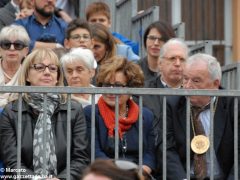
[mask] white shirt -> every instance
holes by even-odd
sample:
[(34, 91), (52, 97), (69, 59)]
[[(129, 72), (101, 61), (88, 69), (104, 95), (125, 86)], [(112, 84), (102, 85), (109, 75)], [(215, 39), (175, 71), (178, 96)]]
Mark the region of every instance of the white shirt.
[[(205, 134), (209, 139), (210, 133), (210, 109), (206, 109), (206, 110), (200, 113), (199, 117), (203, 126), (205, 133)], [(214, 177), (217, 178), (222, 176), (222, 171), (217, 160), (216, 155), (215, 148), (214, 150), (213, 156), (214, 168)], [(210, 165), (210, 147), (206, 153), (207, 169), (207, 176), (210, 177), (211, 170)], [(194, 174), (193, 165), (191, 168), (191, 175), (193, 175)]]

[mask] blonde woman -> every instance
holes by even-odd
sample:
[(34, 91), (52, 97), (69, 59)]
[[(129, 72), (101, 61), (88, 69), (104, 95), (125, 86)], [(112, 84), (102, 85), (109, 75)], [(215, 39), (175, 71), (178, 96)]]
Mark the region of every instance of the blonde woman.
[[(66, 96), (51, 93), (47, 93), (46, 96), (47, 107), (44, 107), (44, 98), (42, 93), (28, 93), (23, 96), (22, 113), (22, 129), (23, 129), (21, 137), (22, 141), (21, 154), (21, 168), (25, 170), (22, 174), (25, 175), (38, 175), (41, 177), (46, 176), (50, 177), (48, 179), (56, 180), (61, 178), (65, 179), (66, 173), (67, 130), (67, 109)], [(36, 49), (26, 57), (23, 63), (19, 81), (19, 85), (28, 86), (49, 86), (53, 87), (58, 86), (63, 86), (63, 74), (61, 70), (59, 61), (55, 53), (49, 49)], [(89, 161), (87, 153), (86, 125), (82, 107), (79, 103), (72, 101), (71, 104), (71, 158), (70, 172), (72, 180), (79, 180), (82, 174), (82, 170), (86, 167)], [(1, 114), (0, 135), (0, 148), (4, 164), (6, 168), (17, 169), (17, 137), (18, 121), (17, 117), (18, 113), (18, 100), (15, 100), (7, 105)], [(47, 124), (47, 129), (42, 128), (45, 120)], [(43, 145), (43, 135), (46, 134), (46, 141)], [(42, 160), (45, 156), (46, 160), (46, 164), (44, 164)], [(45, 117), (44, 115), (44, 111), (46, 111)]]

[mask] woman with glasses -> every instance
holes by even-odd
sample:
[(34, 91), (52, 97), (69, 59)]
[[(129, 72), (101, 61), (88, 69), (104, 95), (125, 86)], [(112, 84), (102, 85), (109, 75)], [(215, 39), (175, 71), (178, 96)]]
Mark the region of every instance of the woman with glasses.
[(144, 47), (145, 47), (147, 55), (139, 61), (138, 62), (138, 63), (141, 67), (144, 73), (145, 81), (145, 82), (150, 79), (159, 75), (159, 71), (158, 62), (160, 54), (160, 50), (164, 43), (175, 36), (174, 30), (172, 28), (169, 24), (163, 21), (157, 21), (150, 24), (145, 31), (143, 38)]
[[(22, 115), (21, 152), (21, 173), (22, 177), (30, 176), (45, 179), (50, 179), (54, 180), (61, 179), (66, 179), (67, 130), (67, 125), (68, 103), (64, 94), (50, 93), (32, 93), (23, 93), (22, 108), (20, 114)], [(23, 63), (21, 73), (19, 77), (19, 85), (24, 86), (35, 86), (50, 87), (63, 86), (63, 74), (61, 70), (59, 61), (55, 53), (49, 49), (36, 49), (26, 57)], [(87, 152), (87, 146), (86, 125), (83, 110), (81, 105), (75, 101), (70, 101), (71, 109), (71, 116), (70, 125), (71, 129), (70, 138), (70, 175), (72, 180), (79, 180), (82, 174), (82, 170), (86, 167), (89, 162), (89, 158)], [(20, 100), (16, 100), (7, 104), (1, 115), (0, 132), (0, 149), (4, 164), (9, 169), (17, 169), (17, 145), (20, 145), (17, 141), (18, 124), (19, 104)], [(10, 173), (15, 175), (16, 171)]]
[[(91, 84), (92, 78), (93, 78), (95, 74), (95, 70), (97, 66), (97, 63), (91, 50), (87, 49), (78, 48), (74, 48), (68, 53), (64, 55), (61, 59), (61, 61), (65, 76), (68, 85), (74, 87), (95, 87)], [(80, 102), (83, 106), (84, 107), (91, 104), (92, 100), (92, 96), (89, 94), (74, 94), (73, 93), (72, 98)], [(97, 102), (100, 96), (101, 95), (97, 94), (95, 96), (95, 102)]]
[[(119, 122), (119, 127), (118, 131), (119, 135), (119, 157), (138, 163), (139, 157), (139, 143), (138, 139), (139, 135), (139, 106), (132, 100), (130, 95), (119, 95), (119, 104), (116, 104), (116, 95), (112, 94), (103, 94), (100, 98), (95, 108), (95, 118), (96, 122), (95, 129), (96, 132), (95, 137), (95, 157), (104, 159), (109, 158), (114, 158), (115, 125), (115, 109), (117, 105), (119, 108), (118, 114)], [(112, 88), (116, 87), (125, 88), (123, 87), (139, 88), (143, 86), (144, 80), (143, 73), (138, 65), (122, 57), (115, 56), (100, 67), (97, 77), (97, 85), (101, 87), (107, 87)], [(143, 135), (142, 133), (143, 141), (143, 170), (150, 174), (155, 167), (155, 154), (153, 127), (152, 128), (153, 114), (147, 109), (143, 107)], [(84, 109), (87, 122), (89, 138), (91, 137), (91, 106), (88, 106)]]
[[(0, 33), (0, 56), (1, 54), (0, 63), (0, 86), (13, 86), (18, 85), (18, 83), (17, 79), (19, 75), (21, 68), (21, 64), (24, 58), (28, 53), (28, 48), (30, 41), (28, 34), (25, 29), (21, 26), (14, 25), (10, 25), (3, 28)], [(0, 94), (0, 108), (2, 108), (8, 103), (11, 98), (12, 97), (10, 93), (3, 93), (5, 94)]]

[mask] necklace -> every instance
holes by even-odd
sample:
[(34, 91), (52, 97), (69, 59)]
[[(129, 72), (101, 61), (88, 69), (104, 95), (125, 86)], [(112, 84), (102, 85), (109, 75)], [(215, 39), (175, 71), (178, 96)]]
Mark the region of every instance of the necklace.
[[(196, 135), (195, 126), (194, 128), (193, 119), (193, 114), (191, 110), (191, 120), (192, 128), (194, 136), (192, 140), (191, 141), (191, 149), (192, 149), (194, 153), (198, 154), (202, 154), (206, 152), (208, 149), (210, 145), (209, 138), (205, 135)], [(213, 111), (213, 115), (215, 114), (216, 108), (218, 102), (218, 98), (217, 96), (214, 106)], [(200, 115), (199, 113), (198, 117)]]
[(11, 80), (13, 78), (11, 77), (2, 69), (4, 75), (7, 79)]
[(127, 104), (126, 109), (126, 111), (122, 113), (119, 113), (119, 117), (121, 117), (125, 119), (126, 119), (128, 115), (128, 111), (129, 109)]

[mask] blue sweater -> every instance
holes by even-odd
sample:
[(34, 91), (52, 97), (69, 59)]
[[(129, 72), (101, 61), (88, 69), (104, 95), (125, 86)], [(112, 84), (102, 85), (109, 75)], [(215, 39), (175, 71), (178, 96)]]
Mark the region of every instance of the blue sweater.
[[(114, 142), (111, 142), (108, 138), (108, 131), (103, 119), (101, 116), (97, 105), (96, 104), (95, 113), (95, 118), (96, 124), (95, 133), (95, 158), (114, 158)], [(153, 115), (151, 111), (143, 107), (143, 165), (146, 165), (152, 169), (155, 169), (155, 155), (154, 134), (152, 125), (153, 119)], [(138, 158), (139, 158), (138, 154), (139, 148), (138, 137), (139, 133), (139, 125), (138, 120), (125, 134), (125, 142), (119, 141), (119, 158), (126, 159), (138, 163)], [(91, 138), (91, 105), (84, 108), (84, 110), (87, 123), (87, 131), (90, 140)], [(125, 153), (123, 153), (123, 142), (127, 148)]]

